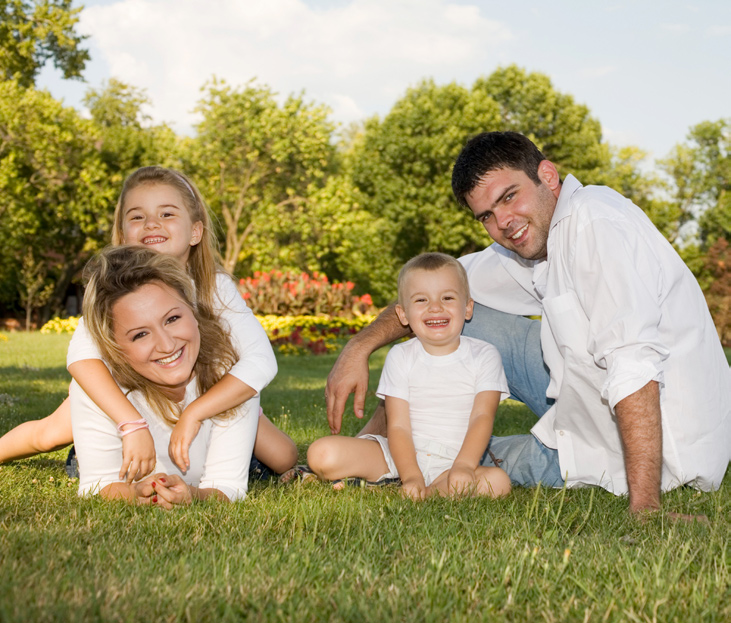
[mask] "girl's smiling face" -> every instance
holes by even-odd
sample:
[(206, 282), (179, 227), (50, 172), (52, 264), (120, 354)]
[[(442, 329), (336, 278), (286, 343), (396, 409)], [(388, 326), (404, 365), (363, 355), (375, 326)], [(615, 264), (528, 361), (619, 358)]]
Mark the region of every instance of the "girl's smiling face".
[(199, 221), (193, 222), (181, 195), (177, 188), (164, 184), (147, 183), (136, 187), (127, 193), (122, 211), (122, 231), (125, 244), (144, 246), (159, 252), (168, 254), (177, 259), (185, 266), (190, 253), (190, 248), (200, 242), (203, 232), (203, 224)]
[(112, 310), (115, 341), (133, 369), (142, 376), (159, 386), (168, 397), (176, 401), (184, 399), (186, 385), (191, 379), (200, 348), (200, 335), (197, 322), (192, 311), (175, 290), (159, 282), (151, 282), (124, 296), (115, 303)]

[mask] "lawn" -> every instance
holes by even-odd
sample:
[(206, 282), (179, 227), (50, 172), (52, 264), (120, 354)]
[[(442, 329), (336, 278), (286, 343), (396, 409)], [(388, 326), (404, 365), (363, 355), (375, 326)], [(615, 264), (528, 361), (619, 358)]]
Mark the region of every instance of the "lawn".
[[(256, 484), (245, 501), (235, 504), (208, 502), (170, 512), (76, 497), (76, 481), (67, 478), (63, 468), (64, 450), (0, 467), (0, 621), (489, 621), (731, 621), (731, 549), (731, 471), (718, 493), (675, 490), (664, 497), (665, 511), (707, 515), (709, 524), (675, 523), (660, 515), (643, 524), (628, 517), (625, 500), (598, 489), (570, 490), (516, 489), (507, 500), (431, 500), (418, 504), (402, 499), (396, 489), (332, 491), (326, 484), (298, 485)], [(65, 397), (69, 379), (63, 363), (69, 336), (33, 334), (0, 336), (0, 431), (49, 412)], [(261, 404), (272, 419), (295, 439), (303, 458), (308, 442), (327, 433), (323, 399), (324, 382), (335, 356), (282, 357), (279, 376), (264, 393)], [(517, 403), (507, 403), (499, 410), (496, 433), (527, 432), (533, 416)], [(346, 419), (345, 433), (356, 433), (359, 423), (351, 416)], [(372, 389), (384, 357), (373, 357)]]

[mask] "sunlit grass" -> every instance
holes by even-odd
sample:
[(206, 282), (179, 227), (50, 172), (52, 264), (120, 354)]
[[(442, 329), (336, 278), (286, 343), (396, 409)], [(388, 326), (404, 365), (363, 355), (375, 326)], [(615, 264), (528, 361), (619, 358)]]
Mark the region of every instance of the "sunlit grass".
[[(255, 485), (246, 501), (234, 505), (212, 502), (170, 512), (76, 497), (76, 483), (65, 476), (62, 451), (0, 467), (0, 621), (476, 621), (731, 621), (730, 557), (731, 474), (717, 493), (676, 490), (663, 498), (666, 511), (707, 515), (710, 524), (673, 523), (660, 515), (643, 524), (627, 517), (626, 501), (598, 489), (570, 490), (517, 489), (504, 501), (434, 499), (418, 505), (402, 499), (396, 489), (332, 491), (326, 484), (280, 486), (276, 483)], [(64, 398), (69, 380), (63, 363), (68, 336), (13, 334), (0, 343), (0, 433), (26, 419), (43, 416)], [(335, 356), (280, 358), (280, 375), (264, 393), (261, 401), (268, 415), (296, 440), (302, 457), (309, 442), (327, 432), (323, 398), (324, 382)], [(495, 430), (503, 434), (527, 431), (534, 417), (519, 404), (502, 405)], [(361, 424), (349, 412), (344, 424), (345, 433), (354, 434)], [(375, 389), (383, 356), (374, 357), (370, 389)], [(376, 403), (371, 390), (369, 408)]]

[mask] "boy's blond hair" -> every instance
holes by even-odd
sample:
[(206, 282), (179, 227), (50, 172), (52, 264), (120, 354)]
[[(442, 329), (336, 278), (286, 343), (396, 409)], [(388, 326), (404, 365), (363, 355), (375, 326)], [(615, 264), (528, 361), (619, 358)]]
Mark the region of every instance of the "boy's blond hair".
[(456, 259), (446, 254), (437, 252), (427, 252), (414, 257), (407, 261), (400, 271), (398, 277), (398, 303), (403, 307), (404, 303), (403, 296), (405, 280), (409, 273), (415, 270), (434, 271), (438, 270), (444, 267), (453, 267), (457, 272), (460, 284), (460, 288), (464, 294), (466, 300), (470, 300), (470, 294), (468, 278), (465, 270), (461, 263)]

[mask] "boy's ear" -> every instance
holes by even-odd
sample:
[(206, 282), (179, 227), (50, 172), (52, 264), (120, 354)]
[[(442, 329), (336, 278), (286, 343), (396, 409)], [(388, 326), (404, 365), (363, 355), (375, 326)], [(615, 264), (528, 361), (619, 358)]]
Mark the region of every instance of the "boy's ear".
[(204, 229), (201, 221), (197, 221), (197, 222), (193, 224), (191, 238), (190, 242), (190, 246), (195, 246), (201, 241)]
[(397, 304), (395, 308), (396, 313), (399, 319), (399, 320), (404, 327), (409, 326), (409, 323), (406, 317), (405, 311), (404, 311), (403, 307), (399, 304)]
[(474, 300), (471, 298), (469, 298), (466, 307), (465, 321), (469, 320), (472, 318), (474, 307)]

